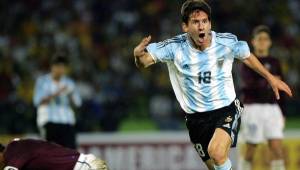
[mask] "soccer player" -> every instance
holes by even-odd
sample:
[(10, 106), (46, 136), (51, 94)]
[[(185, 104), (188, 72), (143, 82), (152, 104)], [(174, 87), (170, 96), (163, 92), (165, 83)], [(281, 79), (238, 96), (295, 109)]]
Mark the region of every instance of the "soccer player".
[(63, 147), (59, 145), (49, 142), (38, 140), (29, 139), (19, 140), (20, 139), (12, 141), (6, 147), (0, 144), (0, 169), (9, 170), (107, 170), (108, 168), (105, 162), (91, 154), (81, 154), (75, 150)]
[[(242, 131), (245, 136), (246, 144), (245, 160), (243, 170), (251, 170), (254, 155), (257, 144), (261, 143), (267, 139), (273, 158), (271, 165), (271, 170), (285, 170), (285, 167), (283, 159), (282, 143), (284, 123), (284, 120), (282, 112), (275, 98), (272, 94), (272, 90), (267, 81), (244, 65), (241, 65), (241, 75), (243, 82), (243, 86), (242, 90), (243, 94), (243, 101), (245, 105), (244, 113), (242, 119), (243, 126)], [(279, 60), (269, 55), (269, 50), (272, 44), (269, 27), (261, 25), (256, 27), (253, 31), (252, 40), (252, 44), (254, 49), (254, 53), (262, 64), (273, 74), (282, 79), (281, 69)]]
[(45, 138), (46, 140), (54, 142), (63, 146), (75, 149), (76, 147), (75, 119), (74, 112), (71, 107), (74, 106), (79, 107), (81, 104), (81, 99), (73, 80), (66, 76), (66, 68), (68, 64), (67, 58), (62, 54), (57, 53), (53, 57), (51, 63), (51, 72), (45, 75), (40, 76), (37, 80), (35, 85), (34, 94), (34, 104), (37, 108), (37, 124), (41, 133), (41, 136)]
[(147, 67), (158, 62), (163, 62), (167, 64), (171, 83), (177, 99), (186, 114), (186, 124), (189, 131), (190, 138), (200, 156), (210, 170), (228, 170), (232, 169), (231, 162), (228, 157), (230, 147), (236, 145), (242, 107), (236, 96), (231, 73), (232, 68), (232, 64), (235, 58), (240, 60), (257, 72), (267, 80), (271, 86), (278, 100), (280, 89), (292, 97), (291, 89), (282, 81), (271, 74), (257, 59), (250, 51), (247, 43), (243, 41), (239, 41), (235, 35), (228, 33), (218, 33), (211, 30), (211, 11), (210, 7), (205, 1), (199, 0), (188, 0), (183, 3), (181, 10), (182, 20), (182, 28), (185, 33), (178, 35), (174, 37), (158, 43), (150, 43), (151, 36), (146, 37), (135, 47), (134, 52), (135, 62), (138, 67)]

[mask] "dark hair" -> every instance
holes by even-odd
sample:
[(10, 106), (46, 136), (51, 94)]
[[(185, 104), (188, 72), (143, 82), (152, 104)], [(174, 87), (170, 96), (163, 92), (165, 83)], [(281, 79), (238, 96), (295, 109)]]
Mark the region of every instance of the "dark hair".
[(0, 143), (0, 152), (3, 152), (5, 150), (5, 146)]
[(205, 12), (208, 16), (208, 19), (211, 20), (211, 9), (209, 5), (203, 0), (186, 0), (188, 1), (184, 2), (181, 8), (181, 11), (182, 21), (187, 24), (191, 13), (195, 11), (196, 10), (201, 10)]
[(58, 53), (54, 54), (51, 60), (51, 65), (61, 64), (66, 65), (68, 65), (69, 62), (67, 56), (66, 58), (65, 54), (61, 53)]
[(252, 34), (252, 38), (253, 38), (258, 34), (262, 32), (264, 32), (268, 34), (270, 37), (271, 32), (268, 26), (264, 25), (260, 25), (256, 26), (253, 30)]

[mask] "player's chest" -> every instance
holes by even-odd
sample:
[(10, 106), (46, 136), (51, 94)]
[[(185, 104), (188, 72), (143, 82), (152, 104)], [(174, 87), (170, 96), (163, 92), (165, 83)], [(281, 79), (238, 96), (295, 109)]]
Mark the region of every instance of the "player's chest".
[(232, 65), (233, 59), (232, 53), (229, 49), (225, 48), (217, 47), (202, 52), (189, 50), (187, 51), (181, 51), (175, 54), (174, 63), (178, 69), (179, 70), (184, 72), (187, 71), (197, 72), (202, 71), (217, 70), (224, 69), (224, 68)]
[(277, 68), (275, 68), (273, 63), (269, 61), (263, 61), (261, 62), (268, 71), (272, 72)]
[(51, 80), (47, 82), (44, 82), (44, 89), (48, 91), (49, 92), (54, 93), (63, 88), (63, 87), (67, 87), (69, 85), (64, 81), (60, 81), (58, 82), (52, 81)]

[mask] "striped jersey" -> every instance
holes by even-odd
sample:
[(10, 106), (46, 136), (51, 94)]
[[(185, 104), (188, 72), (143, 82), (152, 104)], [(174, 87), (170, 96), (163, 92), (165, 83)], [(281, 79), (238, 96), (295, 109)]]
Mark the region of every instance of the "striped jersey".
[(167, 64), (171, 83), (177, 99), (185, 112), (188, 113), (202, 112), (214, 110), (228, 105), (233, 102), (236, 97), (232, 76), (232, 65), (235, 58), (242, 60), (250, 56), (250, 51), (247, 42), (238, 40), (236, 36), (230, 33), (217, 33), (212, 30), (212, 39), (210, 47), (209, 47), (202, 51), (198, 50), (192, 46), (187, 34), (182, 34), (158, 43), (152, 43), (147, 46), (147, 50), (153, 58), (155, 62), (163, 62)]
[[(75, 83), (69, 78), (65, 76), (61, 78), (58, 82), (53, 80), (51, 74), (48, 74), (41, 76), (36, 80), (34, 92), (34, 104), (37, 108), (37, 123), (40, 127), (44, 125), (49, 122), (53, 123), (68, 124), (75, 124), (75, 116), (73, 111), (71, 107), (71, 101), (77, 107), (81, 105), (81, 98), (79, 94), (78, 90), (76, 90)], [(47, 104), (41, 104), (41, 101), (45, 98), (57, 92), (61, 87), (67, 87), (67, 89), (58, 96), (54, 98)]]

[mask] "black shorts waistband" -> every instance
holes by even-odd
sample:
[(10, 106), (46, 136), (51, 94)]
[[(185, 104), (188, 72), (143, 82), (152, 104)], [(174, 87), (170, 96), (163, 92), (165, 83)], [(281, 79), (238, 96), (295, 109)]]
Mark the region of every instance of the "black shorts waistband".
[(235, 100), (237, 100), (236, 98), (230, 105), (217, 109), (209, 111), (203, 112), (196, 112), (192, 114), (187, 114), (186, 112), (186, 118), (189, 119), (205, 118), (215, 116), (217, 116), (221, 114), (224, 114), (224, 112), (228, 112), (236, 109), (235, 104)]

